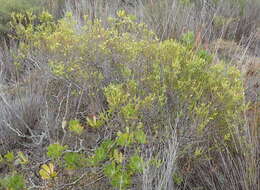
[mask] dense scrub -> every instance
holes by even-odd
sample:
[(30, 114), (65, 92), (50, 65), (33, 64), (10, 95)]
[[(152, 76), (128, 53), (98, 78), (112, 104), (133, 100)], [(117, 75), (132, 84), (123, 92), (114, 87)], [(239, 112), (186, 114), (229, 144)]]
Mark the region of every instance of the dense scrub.
[[(259, 156), (260, 145), (259, 136), (260, 111), (259, 107), (260, 87), (260, 73), (259, 56), (260, 44), (259, 21), (260, 6), (258, 0), (130, 0), (115, 0), (107, 1), (79, 0), (75, 1), (63, 0), (39, 0), (22, 1), (10, 0), (0, 8), (1, 44), (0, 63), (0, 189), (98, 189), (137, 189), (150, 190), (173, 189), (256, 190), (260, 189), (259, 179), (260, 175)], [(48, 10), (51, 14), (44, 12), (40, 15), (41, 10)]]
[[(5, 115), (0, 129), (7, 134), (0, 137), (4, 140), (1, 159), (3, 178), (0, 182), (2, 188), (21, 189), (26, 187), (37, 189), (171, 189), (258, 189), (259, 172), (254, 159), (257, 154), (246, 134), (248, 133), (244, 116), (246, 109), (243, 84), (239, 70), (221, 61), (213, 61), (213, 57), (208, 51), (196, 46), (196, 38), (190, 33), (183, 34), (180, 42), (171, 39), (162, 41), (145, 24), (136, 22), (136, 18), (119, 10), (115, 18), (110, 17), (106, 20), (93, 19), (85, 16), (83, 22), (76, 22), (71, 13), (67, 14), (65, 18), (55, 21), (50, 14), (45, 12), (37, 18), (38, 25), (34, 24), (35, 17), (31, 17), (26, 27), (17, 18), (12, 24), (16, 32), (15, 38), (19, 41), (19, 46), (9, 55), (11, 60), (6, 66), (8, 73), (4, 78), (10, 85), (1, 95), (3, 102), (2, 114), (11, 115), (8, 111), (13, 113), (19, 122), (17, 124)], [(6, 152), (10, 149), (5, 142), (21, 144), (20, 151)], [(27, 105), (20, 108), (15, 106), (19, 96), (32, 98), (29, 105), (26, 99), (18, 105)], [(21, 86), (12, 85), (13, 80), (18, 80)], [(31, 84), (37, 84), (41, 88), (36, 88)], [(7, 68), (15, 68), (15, 73)], [(34, 116), (31, 122), (29, 115)]]
[[(0, 28), (1, 40), (6, 39), (8, 38), (8, 34), (9, 34), (12, 32), (9, 23), (12, 19), (13, 13), (18, 13), (27, 14), (25, 13), (29, 11), (33, 12), (37, 12), (41, 8), (39, 0), (11, 0), (7, 1), (1, 0), (0, 3), (1, 4), (0, 11)], [(23, 24), (26, 25), (27, 20), (25, 16), (25, 19), (23, 20)]]

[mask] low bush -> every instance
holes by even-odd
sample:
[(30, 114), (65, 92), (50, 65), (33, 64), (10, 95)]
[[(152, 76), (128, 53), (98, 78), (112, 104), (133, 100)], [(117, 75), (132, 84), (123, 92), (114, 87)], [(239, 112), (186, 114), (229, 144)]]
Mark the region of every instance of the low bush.
[[(161, 185), (156, 185), (157, 180), (151, 181), (152, 186), (167, 188), (174, 185), (179, 187), (187, 185), (190, 189), (195, 185), (190, 176), (196, 171), (199, 161), (220, 162), (217, 153), (228, 150), (231, 155), (241, 154), (231, 142), (236, 141), (243, 141), (235, 136), (244, 131), (239, 127), (243, 122), (241, 116), (246, 107), (243, 103), (243, 87), (239, 71), (223, 62), (213, 63), (211, 55), (206, 50), (193, 48), (194, 40), (184, 36), (182, 43), (171, 40), (160, 41), (155, 34), (142, 23), (135, 22), (135, 18), (124, 11), (117, 11), (117, 18), (108, 18), (108, 24), (105, 28), (99, 20), (92, 21), (86, 17), (83, 25), (74, 21), (72, 15), (68, 13), (66, 17), (56, 23), (50, 14), (44, 13), (39, 17), (40, 25), (33, 26), (33, 18), (26, 28), (18, 21), (14, 21), (13, 25), (21, 42), (15, 61), (19, 67), (36, 67), (48, 72), (53, 79), (49, 81), (46, 103), (55, 115), (59, 126), (55, 140), (49, 137), (49, 144), (42, 165), (38, 167), (38, 178), (34, 184), (28, 181), (31, 186), (37, 183), (45, 188), (62, 189), (72, 186), (76, 186), (94, 189), (93, 183), (103, 184), (96, 189), (108, 189), (106, 178), (115, 189), (142, 188), (142, 175), (148, 171), (155, 171), (161, 167), (169, 167), (167, 178), (162, 178)], [(172, 155), (163, 154), (159, 155), (160, 148), (165, 148)], [(173, 136), (178, 139), (178, 143), (172, 143)], [(175, 148), (179, 150), (175, 160)], [(171, 165), (176, 164), (176, 169)]]
[[(12, 14), (15, 13), (20, 13), (24, 15), (27, 12), (32, 11), (30, 12), (35, 12), (39, 10), (41, 6), (40, 7), (41, 2), (38, 0), (10, 0), (6, 1), (2, 0), (0, 2), (1, 6), (0, 11), (0, 27), (1, 41), (3, 40), (2, 37), (3, 36), (5, 37), (3, 38), (8, 38), (8, 34), (12, 33), (11, 32), (9, 23), (12, 19)], [(26, 25), (27, 20), (25, 16), (22, 24)]]

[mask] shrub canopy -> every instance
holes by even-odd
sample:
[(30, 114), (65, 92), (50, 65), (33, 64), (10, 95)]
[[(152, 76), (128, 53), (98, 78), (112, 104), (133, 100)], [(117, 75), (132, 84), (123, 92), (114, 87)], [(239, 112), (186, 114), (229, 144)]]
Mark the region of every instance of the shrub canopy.
[[(93, 167), (105, 160), (110, 160), (109, 164), (103, 166), (105, 174), (115, 187), (126, 187), (130, 185), (130, 177), (139, 169), (134, 163), (142, 164), (143, 160), (137, 156), (138, 152), (133, 155), (130, 149), (138, 150), (142, 144), (157, 143), (169, 138), (168, 130), (176, 130), (183, 139), (192, 138), (199, 139), (199, 146), (205, 148), (207, 153), (212, 152), (218, 145), (225, 144), (232, 135), (233, 128), (239, 122), (239, 118), (244, 109), (243, 98), (243, 87), (238, 70), (223, 63), (214, 63), (210, 54), (203, 50), (195, 51), (191, 44), (179, 43), (173, 40), (159, 41), (154, 33), (149, 30), (143, 23), (136, 23), (134, 17), (128, 15), (123, 11), (119, 11), (116, 18), (108, 18), (109, 24), (105, 28), (100, 20), (91, 21), (86, 17), (82, 25), (76, 22), (70, 14), (56, 23), (48, 13), (43, 13), (40, 17), (40, 24), (34, 26), (33, 18), (26, 28), (17, 20), (13, 24), (21, 42), (16, 64), (20, 65), (30, 63), (41, 68), (48, 68), (51, 74), (60, 79), (70, 83), (87, 92), (87, 98), (93, 101), (100, 101), (97, 97), (101, 96), (105, 97), (105, 103), (98, 103), (103, 105), (103, 110), (97, 113), (98, 118), (94, 117), (86, 120), (88, 125), (95, 128), (101, 128), (105, 126), (112, 131), (110, 139), (101, 145), (87, 162), (89, 167)], [(183, 148), (185, 154), (192, 152), (198, 153), (197, 149), (186, 144)], [(73, 131), (79, 131), (76, 135), (81, 135), (83, 128), (78, 121), (73, 127)], [(71, 154), (66, 156), (66, 160), (71, 159), (80, 160), (81, 156)], [(128, 157), (130, 172), (124, 167), (124, 162)], [(112, 143), (117, 145), (113, 149), (112, 157), (107, 151), (111, 149)], [(119, 147), (128, 147), (124, 154), (118, 151)], [(121, 177), (122, 184), (117, 183)], [(117, 170), (116, 174), (110, 170)], [(75, 166), (70, 163), (70, 168)]]
[[(10, 31), (10, 27), (9, 22), (11, 21), (12, 17), (12, 13), (20, 13), (25, 14), (29, 11), (34, 12), (38, 11), (40, 8), (41, 1), (39, 0), (0, 0), (0, 6), (1, 4), (0, 11), (0, 34), (3, 35), (7, 35)], [(25, 22), (26, 20), (22, 21)]]

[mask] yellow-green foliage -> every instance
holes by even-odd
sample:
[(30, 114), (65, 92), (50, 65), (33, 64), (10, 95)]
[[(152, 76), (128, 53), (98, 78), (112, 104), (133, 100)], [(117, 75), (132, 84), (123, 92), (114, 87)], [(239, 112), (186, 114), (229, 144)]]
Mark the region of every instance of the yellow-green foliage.
[(4, 189), (17, 190), (24, 190), (25, 188), (25, 182), (23, 176), (22, 176), (18, 174), (13, 174), (13, 175), (5, 177), (4, 179), (0, 179), (0, 189)]
[[(143, 164), (142, 158), (138, 156), (138, 152), (134, 154), (127, 151), (123, 154), (118, 149), (125, 148), (138, 150), (140, 144), (149, 143), (147, 135), (154, 141), (157, 134), (174, 122), (176, 118), (188, 118), (187, 126), (176, 126), (181, 134), (185, 135), (188, 130), (193, 130), (195, 137), (205, 136), (204, 141), (208, 141), (209, 146), (213, 142), (213, 138), (219, 139), (220, 144), (230, 134), (244, 108), (243, 101), (243, 90), (239, 71), (232, 67), (228, 67), (223, 63), (213, 64), (210, 55), (204, 51), (194, 52), (193, 48), (177, 42), (173, 40), (159, 41), (154, 34), (142, 23), (136, 23), (134, 17), (127, 15), (124, 11), (120, 11), (116, 18), (109, 18), (109, 25), (104, 27), (99, 19), (92, 22), (86, 17), (83, 26), (75, 22), (70, 14), (56, 23), (48, 13), (44, 13), (40, 18), (41, 23), (35, 27), (32, 23), (27, 28), (21, 27), (20, 23), (14, 23), (21, 40), (19, 59), (25, 59), (29, 54), (39, 58), (45, 57), (43, 64), (51, 69), (52, 74), (70, 81), (79, 85), (84, 85), (93, 96), (101, 92), (105, 97), (108, 105), (105, 111), (100, 114), (100, 118), (88, 118), (87, 123), (96, 129), (106, 125), (117, 134), (99, 147), (88, 160), (84, 160), (86, 167), (96, 166), (105, 160), (110, 160), (104, 167), (104, 174), (110, 178), (111, 184), (120, 189), (124, 189), (131, 184), (131, 176), (140, 171), (139, 165)], [(81, 160), (80, 155), (66, 155), (67, 167), (75, 168), (74, 160)], [(61, 157), (63, 149), (56, 154), (51, 154), (53, 145), (48, 148), (49, 156)], [(77, 130), (72, 122), (69, 130), (82, 134), (83, 127)], [(121, 124), (116, 128), (111, 123), (115, 117)], [(196, 149), (195, 153), (197, 157), (203, 152)], [(161, 138), (167, 137), (167, 133), (161, 134)], [(126, 161), (129, 165), (128, 169), (123, 165)], [(143, 131), (152, 131), (148, 135)], [(76, 126), (81, 126), (78, 122)]]
[[(6, 37), (6, 35), (10, 32), (10, 28), (9, 23), (11, 21), (13, 12), (14, 13), (22, 13), (24, 14), (29, 11), (31, 12), (35, 12), (39, 10), (41, 8), (40, 5), (41, 4), (39, 0), (7, 0), (9, 1), (4, 0), (0, 0), (0, 6), (1, 4), (0, 11), (0, 33), (1, 35)], [(27, 19), (28, 18), (24, 17), (23, 24), (26, 25)]]
[(153, 33), (142, 23), (136, 23), (132, 17), (122, 11), (118, 13), (118, 18), (109, 18), (110, 24), (106, 27), (102, 26), (102, 22), (97, 20), (93, 23), (86, 17), (83, 27), (73, 20), (72, 15), (68, 14), (65, 18), (55, 23), (47, 12), (41, 16), (41, 24), (36, 26), (30, 25), (26, 28), (22, 28), (16, 23), (21, 40), (21, 59), (34, 52), (39, 56), (46, 56), (46, 62), (49, 66), (53, 74), (72, 81), (78, 84), (85, 84), (93, 96), (98, 92), (104, 92), (109, 106), (108, 114), (114, 114), (126, 121), (125, 125), (141, 122), (145, 122), (147, 112), (152, 112), (155, 108), (157, 113), (153, 117), (158, 120), (153, 125), (165, 125), (165, 123), (158, 122), (164, 117), (166, 107), (171, 114), (166, 116), (174, 118), (181, 111), (181, 107), (186, 106), (192, 120), (201, 134), (206, 127), (211, 127), (218, 131), (228, 130), (235, 118), (243, 109), (243, 90), (239, 71), (234, 68), (228, 67), (223, 63), (213, 64), (207, 52), (195, 52), (188, 46), (183, 45), (173, 40), (159, 41)]

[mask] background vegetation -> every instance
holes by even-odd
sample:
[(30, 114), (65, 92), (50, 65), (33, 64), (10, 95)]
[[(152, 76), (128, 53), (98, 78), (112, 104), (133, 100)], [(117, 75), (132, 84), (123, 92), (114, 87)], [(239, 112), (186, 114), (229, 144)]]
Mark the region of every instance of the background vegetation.
[(120, 189), (166, 190), (171, 189), (192, 190), (196, 189), (235, 190), (260, 190), (259, 179), (260, 175), (259, 154), (260, 149), (259, 136), (260, 111), (259, 106), (260, 84), (260, 28), (260, 5), (258, 0), (168, 0), (102, 1), (85, 0), (71, 1), (61, 0), (57, 1), (47, 0), (21, 1), (15, 0), (3, 1), (0, 10), (1, 42), (0, 65), (0, 189), (20, 190), (25, 189)]

